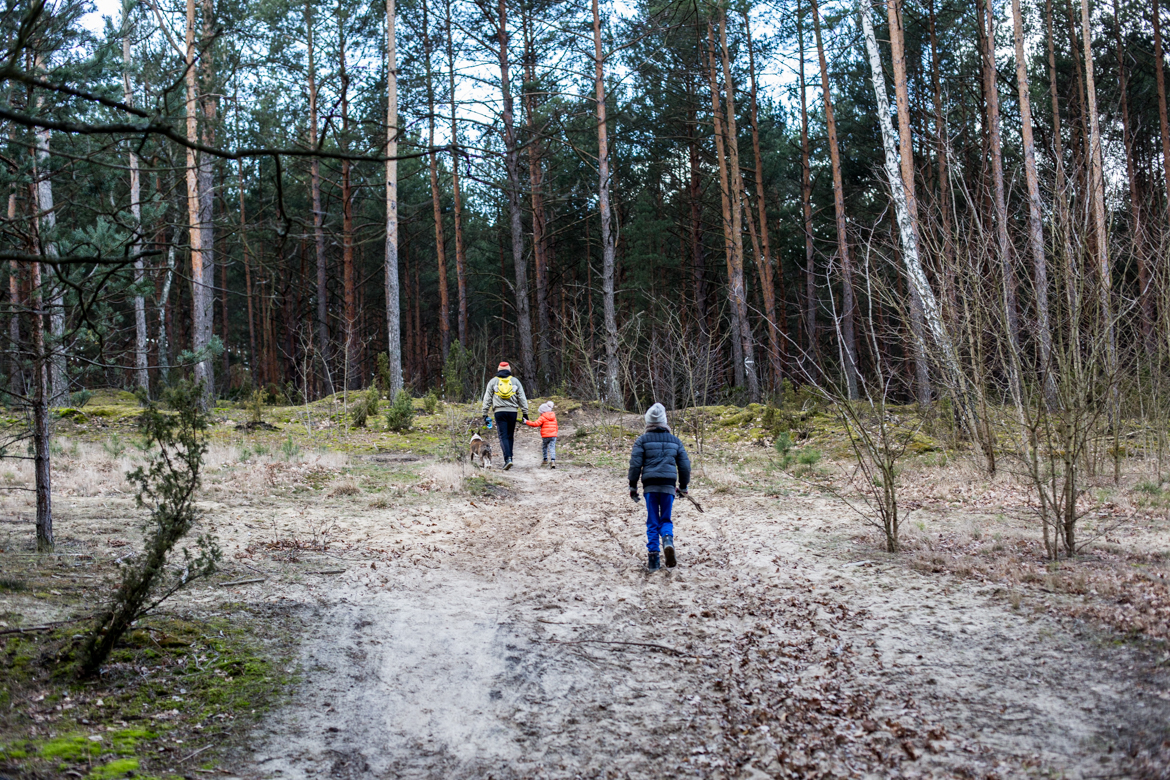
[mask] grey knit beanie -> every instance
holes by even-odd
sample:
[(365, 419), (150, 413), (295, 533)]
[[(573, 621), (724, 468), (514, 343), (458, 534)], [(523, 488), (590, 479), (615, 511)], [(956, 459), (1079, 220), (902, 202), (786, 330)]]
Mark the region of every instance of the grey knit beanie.
[(669, 429), (665, 407), (660, 403), (654, 403), (646, 413), (644, 418), (647, 428), (664, 428)]

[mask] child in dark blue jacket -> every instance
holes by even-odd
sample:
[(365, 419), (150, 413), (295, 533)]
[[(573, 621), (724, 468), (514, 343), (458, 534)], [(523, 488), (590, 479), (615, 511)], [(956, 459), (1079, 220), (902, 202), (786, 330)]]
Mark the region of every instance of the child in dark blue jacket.
[(638, 482), (641, 478), (647, 509), (647, 531), (648, 569), (653, 570), (660, 569), (660, 543), (667, 567), (674, 567), (676, 563), (671, 512), (676, 489), (682, 496), (686, 495), (690, 477), (690, 461), (682, 441), (671, 433), (667, 422), (666, 411), (662, 404), (656, 402), (645, 415), (646, 432), (636, 440), (630, 458), (628, 478), (631, 498), (638, 501)]

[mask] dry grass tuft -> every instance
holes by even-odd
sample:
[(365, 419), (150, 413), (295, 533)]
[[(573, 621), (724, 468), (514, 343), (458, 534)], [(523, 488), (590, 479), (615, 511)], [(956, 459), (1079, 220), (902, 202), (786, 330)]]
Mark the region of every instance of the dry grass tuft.
[(421, 486), (445, 492), (456, 492), (464, 489), (465, 469), (464, 464), (443, 462), (429, 464), (422, 471), (423, 481)]
[(355, 480), (347, 478), (340, 481), (334, 485), (328, 495), (333, 498), (355, 496), (361, 494), (362, 490)]

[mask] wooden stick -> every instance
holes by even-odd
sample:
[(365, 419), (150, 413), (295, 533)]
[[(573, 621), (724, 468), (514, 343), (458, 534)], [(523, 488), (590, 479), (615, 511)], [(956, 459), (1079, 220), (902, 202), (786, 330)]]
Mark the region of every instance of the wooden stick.
[(44, 625), (40, 626), (32, 626), (25, 628), (19, 628), (0, 630), (0, 635), (22, 634), (27, 633), (33, 633), (53, 630), (58, 626), (52, 625)]
[(327, 575), (344, 573), (347, 570), (343, 569), (335, 569), (331, 570), (327, 570), (313, 571), (309, 572), (310, 574), (323, 575)]
[(28, 633), (33, 633), (51, 630), (62, 625), (84, 621), (94, 617), (91, 615), (87, 615), (82, 617), (53, 622), (37, 626), (0, 630), (0, 635), (6, 635)]
[(588, 643), (597, 644), (607, 644), (633, 646), (644, 647), (652, 649), (656, 649), (672, 653), (678, 656), (684, 656), (687, 654), (674, 648), (657, 644), (610, 640), (586, 640), (536, 640), (547, 643), (571, 645), (574, 644), (584, 644)]
[(265, 581), (266, 578), (260, 577), (262, 578), (255, 578), (229, 582), (221, 583), (219, 587), (229, 587), (247, 584), (259, 583)]
[(185, 757), (180, 759), (177, 763), (182, 763), (197, 755), (213, 746), (214, 742), (197, 750)]

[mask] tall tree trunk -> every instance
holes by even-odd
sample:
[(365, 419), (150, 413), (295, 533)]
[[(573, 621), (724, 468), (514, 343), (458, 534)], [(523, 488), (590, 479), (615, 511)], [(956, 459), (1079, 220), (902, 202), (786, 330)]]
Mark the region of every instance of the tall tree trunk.
[(939, 276), (945, 289), (944, 295), (949, 311), (944, 313), (952, 321), (957, 315), (957, 296), (955, 280), (956, 262), (952, 223), (947, 122), (944, 110), (940, 74), (941, 66), (938, 45), (934, 0), (929, 0), (929, 31), (931, 54), (932, 95), (934, 112), (934, 128), (936, 139), (937, 173), (939, 193), (938, 198), (942, 231), (942, 267)]
[[(135, 292), (133, 298), (135, 322), (135, 384), (149, 392), (148, 350), (148, 335), (143, 291), (144, 279), (144, 262), (140, 255), (142, 250), (141, 191), (138, 155), (132, 145), (129, 152), (129, 183), (130, 207), (135, 234), (131, 244), (131, 252), (135, 257), (133, 269)], [(131, 71), (132, 66), (131, 43), (134, 27), (128, 11), (124, 11), (123, 22), (124, 33), (123, 42), (123, 75), (124, 103), (129, 106), (134, 105)]]
[(1082, 184), (1084, 192), (1089, 190), (1089, 161), (1092, 156), (1090, 149), (1090, 133), (1089, 129), (1084, 67), (1077, 52), (1077, 24), (1075, 19), (1071, 0), (1064, 0), (1066, 14), (1067, 32), (1077, 79), (1077, 113), (1079, 121), (1074, 125), (1073, 143), (1071, 145), (1074, 157), (1074, 169), (1078, 184)]
[(1161, 30), (1161, 13), (1159, 0), (1153, 0), (1152, 7), (1152, 19), (1154, 35), (1155, 75), (1158, 100), (1159, 121), (1163, 164), (1166, 187), (1166, 198), (1165, 205), (1170, 216), (1170, 122), (1168, 118), (1167, 101), (1164, 70), (1164, 57)]
[(51, 552), (54, 546), (52, 511), (50, 434), (49, 423), (50, 390), (49, 385), (49, 357), (46, 353), (44, 330), (44, 305), (40, 263), (33, 262), (31, 266), (31, 289), (30, 302), (33, 308), (32, 331), (34, 378), (33, 418), (34, 464), (36, 507), (36, 536), (38, 552)]
[(553, 383), (553, 370), (550, 340), (551, 323), (549, 303), (549, 258), (546, 213), (543, 190), (542, 152), (538, 132), (537, 101), (535, 91), (536, 71), (535, 67), (536, 59), (529, 15), (526, 11), (522, 14), (524, 42), (524, 67), (525, 87), (523, 91), (528, 135), (529, 177), (532, 223), (537, 315), (537, 352), (542, 384), (550, 387)]
[(1036, 335), (1045, 402), (1051, 407), (1057, 403), (1057, 390), (1051, 355), (1051, 333), (1049, 317), (1047, 262), (1043, 228), (1043, 206), (1040, 194), (1033, 133), (1029, 83), (1024, 45), (1021, 0), (1012, 0), (1013, 30), (1016, 58), (1016, 71), (1021, 123), (1021, 136), (1023, 145), (1029, 213), (1029, 240), (1033, 263), (1033, 280), (1036, 310)]
[(618, 371), (618, 335), (614, 300), (615, 290), (615, 242), (612, 227), (610, 203), (610, 171), (607, 135), (607, 120), (601, 28), (598, 0), (592, 0), (595, 92), (598, 140), (599, 206), (603, 259), (603, 295), (606, 359), (605, 400), (614, 407), (623, 408)]
[(731, 176), (730, 196), (732, 200), (731, 222), (733, 257), (732, 273), (729, 279), (729, 295), (732, 305), (737, 311), (741, 329), (740, 333), (748, 392), (752, 403), (760, 400), (760, 385), (755, 367), (753, 341), (748, 314), (743, 266), (744, 262), (743, 233), (743, 211), (746, 207), (738, 146), (738, 135), (734, 94), (735, 90), (730, 65), (730, 56), (726, 33), (727, 21), (725, 7), (720, 7), (720, 46), (725, 88), (727, 146), (729, 155), (728, 164)]
[[(208, 343), (212, 340), (215, 300), (214, 157), (208, 154), (199, 154), (199, 221), (201, 234), (203, 302), (205, 308), (204, 319)], [(214, 54), (217, 31), (215, 27), (214, 0), (202, 0), (202, 22), (200, 63), (202, 124), (200, 129), (202, 143), (208, 147), (216, 144), (216, 118), (218, 103)], [(206, 361), (207, 378), (204, 390), (204, 402), (210, 409), (217, 393), (213, 363), (209, 354)]]
[(253, 299), (253, 291), (250, 254), (247, 238), (247, 224), (245, 206), (245, 195), (243, 171), (243, 160), (239, 159), (237, 163), (240, 222), (240, 236), (245, 277), (249, 342), (249, 369), (252, 375), (253, 386), (257, 386), (257, 354)]
[(170, 292), (173, 281), (176, 264), (176, 246), (179, 240), (181, 231), (180, 227), (176, 225), (174, 240), (168, 245), (166, 266), (163, 275), (163, 281), (155, 302), (159, 315), (157, 337), (158, 367), (159, 382), (165, 385), (169, 380), (170, 356), (170, 339), (168, 339), (168, 328), (170, 324)]
[(982, 11), (985, 15), (984, 86), (987, 104), (993, 203), (995, 217), (997, 250), (1001, 274), (1003, 314), (1008, 337), (1007, 356), (1009, 380), (1013, 401), (1018, 407), (1022, 402), (1022, 389), (1018, 363), (1020, 344), (1017, 300), (1016, 296), (1017, 284), (1008, 229), (1008, 220), (1004, 182), (1001, 133), (995, 54), (995, 21), (992, 0), (984, 0)]
[[(359, 361), (359, 337), (357, 331), (357, 297), (354, 252), (353, 199), (350, 161), (344, 158), (341, 162), (343, 296), (343, 328), (345, 348), (344, 386), (348, 390), (361, 389), (361, 373), (358, 369)], [(347, 66), (346, 49), (346, 19), (339, 4), (338, 14), (339, 46), (339, 69), (341, 116), (341, 131), (339, 143), (342, 150), (347, 152), (350, 128), (348, 87), (350, 79)]]
[(855, 309), (851, 261), (849, 251), (840, 158), (827, 64), (822, 40), (817, 0), (810, 0), (821, 77), (823, 98), (832, 173), (838, 252), (842, 283), (842, 311), (840, 317), (840, 344), (842, 368), (845, 375), (847, 395), (851, 399), (858, 398), (858, 380), (857, 343), (854, 327)]
[(944, 326), (940, 310), (921, 263), (918, 244), (918, 235), (913, 231), (906, 191), (898, 159), (881, 61), (871, 16), (870, 0), (859, 0), (858, 7), (864, 35), (877, 107), (877, 116), (882, 137), (886, 175), (890, 188), (902, 246), (901, 258), (905, 275), (910, 285), (917, 288), (922, 305), (925, 323), (939, 352), (948, 383), (957, 400), (957, 407), (965, 426), (971, 431), (975, 431), (965, 378), (959, 366), (956, 352), (952, 341)]
[(805, 262), (805, 325), (807, 344), (804, 364), (809, 366), (806, 373), (813, 382), (819, 381), (820, 366), (817, 333), (817, 300), (815, 269), (815, 248), (814, 244), (811, 199), (812, 190), (808, 108), (807, 103), (807, 86), (805, 74), (804, 23), (804, 5), (798, 0), (798, 60), (801, 108), (801, 188), (802, 228), (804, 236)]
[(508, 50), (509, 38), (507, 27), (507, 0), (498, 0), (498, 53), (502, 102), (506, 172), (508, 183), (508, 199), (512, 245), (512, 253), (515, 276), (516, 319), (521, 357), (520, 362), (524, 380), (528, 385), (529, 395), (539, 396), (532, 332), (526, 262), (524, 255), (523, 220), (521, 204), (521, 188), (518, 144), (514, 124), (514, 110), (510, 79), (510, 66)]
[(755, 192), (762, 253), (762, 258), (757, 252), (757, 263), (768, 329), (769, 351), (774, 387), (779, 391), (783, 377), (783, 355), (786, 351), (787, 327), (783, 296), (777, 305), (775, 284), (776, 264), (771, 251), (764, 192), (763, 164), (760, 143), (758, 115), (757, 84), (749, 14), (745, 6), (743, 13), (748, 54), (750, 94), (750, 116), (755, 173)]
[[(902, 178), (910, 230), (914, 237), (915, 253), (921, 246), (914, 165), (913, 144), (910, 122), (910, 109), (900, 0), (887, 0), (887, 14), (890, 34), (899, 134), (899, 146)], [(932, 401), (932, 392), (928, 358), (926, 352), (923, 304), (917, 284), (910, 286), (910, 321), (916, 396), (921, 407), (928, 407)]]
[(450, 118), (451, 130), (450, 134), (453, 198), (453, 212), (458, 298), (458, 335), (461, 346), (466, 348), (468, 339), (468, 300), (466, 261), (462, 223), (462, 211), (459, 172), (457, 109), (455, 73), (456, 68), (453, 45), (451, 13), (451, 0), (445, 0), (444, 6), (445, 10), (446, 43), (450, 100)]
[[(709, 73), (716, 158), (719, 175), (721, 201), (722, 231), (724, 238), (724, 250), (729, 282), (734, 276), (734, 252), (732, 226), (732, 192), (725, 148), (724, 124), (716, 62), (716, 48), (713, 26), (708, 22)], [(740, 322), (739, 308), (733, 305), (730, 310), (731, 326), (731, 342), (733, 354), (733, 375), (736, 386), (743, 387), (747, 381), (743, 357), (741, 334), (744, 328)]]
[[(1055, 180), (1056, 232), (1060, 236), (1064, 265), (1071, 271), (1077, 264), (1077, 257), (1073, 252), (1071, 236), (1071, 225), (1064, 157), (1055, 50), (1055, 30), (1053, 16), (1052, 0), (1045, 0), (1046, 25), (1050, 100), (1052, 113)], [(1075, 284), (1065, 284), (1066, 290), (1070, 300), (1070, 313), (1079, 310), (1079, 306), (1075, 304)], [(1078, 274), (1070, 272), (1067, 276), (1070, 280)]]
[(429, 152), (428, 157), (434, 226), (440, 303), (439, 320), (441, 352), (443, 363), (446, 364), (450, 343), (450, 307), (447, 277), (446, 255), (441, 203), (441, 192), (438, 179), (437, 153), (435, 149), (435, 106), (431, 56), (432, 42), (429, 25), (428, 0), (422, 0), (422, 16), (426, 90), (428, 105), (428, 138)]
[(688, 76), (688, 96), (690, 107), (688, 111), (688, 153), (689, 161), (688, 204), (689, 216), (688, 233), (690, 248), (694, 297), (698, 319), (704, 323), (708, 321), (707, 291), (702, 219), (702, 179), (698, 133), (697, 109), (695, 105), (697, 97), (691, 89), (692, 83)]
[(403, 387), (401, 337), (401, 310), (398, 261), (397, 168), (397, 73), (395, 19), (395, 0), (386, 0), (386, 40), (387, 98), (385, 192), (386, 226), (385, 249), (385, 294), (387, 314), (388, 352), (391, 385), (390, 390), (391, 398)]
[[(326, 252), (323, 224), (324, 218), (321, 199), (320, 158), (313, 156), (310, 166), (310, 186), (312, 206), (316, 265), (316, 337), (321, 383), (326, 392), (332, 390), (330, 367), (332, 353), (328, 323), (328, 298)], [(319, 145), (318, 91), (315, 64), (314, 27), (312, 11), (313, 5), (310, 0), (305, 4), (305, 19), (307, 34), (309, 112), (309, 140), (311, 148), (318, 149)]]
[[(195, 380), (203, 386), (202, 403), (209, 406), (214, 378), (212, 363), (207, 353), (211, 335), (211, 289), (204, 284), (205, 275), (202, 226), (200, 219), (200, 202), (199, 162), (195, 149), (188, 145), (186, 152), (187, 227), (191, 268), (192, 309), (192, 349), (200, 358), (194, 368)], [(196, 81), (195, 42), (195, 0), (186, 0), (185, 64), (186, 112), (186, 135), (188, 143), (193, 145), (199, 142), (198, 127), (198, 99)]]
[[(21, 265), (15, 261), (8, 261), (9, 272), (8, 281), (9, 302), (11, 314), (8, 324), (9, 392), (14, 395), (21, 395), (26, 391), (23, 368), (21, 362), (21, 333), (20, 326), (22, 305), (21, 282)], [(7, 212), (9, 224), (15, 224), (17, 200), (16, 191), (9, 193)]]
[(1113, 0), (1114, 16), (1114, 27), (1119, 78), (1120, 104), (1131, 214), (1130, 237), (1131, 251), (1136, 259), (1139, 285), (1138, 306), (1141, 333), (1148, 353), (1153, 355), (1156, 348), (1156, 341), (1153, 328), (1154, 318), (1154, 301), (1149, 291), (1150, 279), (1146, 252), (1145, 231), (1141, 209), (1141, 192), (1137, 171), (1138, 162), (1135, 158), (1135, 140), (1130, 117), (1128, 98), (1128, 70), (1126, 64), (1126, 52), (1123, 42), (1120, 3)]
[[(1116, 347), (1112, 308), (1112, 275), (1108, 244), (1108, 233), (1105, 210), (1105, 193), (1103, 173), (1103, 158), (1097, 108), (1089, 6), (1087, 0), (1081, 0), (1081, 18), (1089, 131), (1089, 179), (1098, 271), (1100, 318), (1106, 353), (1106, 371), (1110, 379), (1115, 408), (1118, 400)], [(1070, 548), (1069, 553), (1075, 555), (1075, 548)]]
[[(64, 345), (65, 314), (64, 309), (64, 287), (59, 284), (52, 284), (47, 299), (40, 300), (40, 305), (48, 310), (50, 344), (45, 344), (48, 376), (50, 383), (48, 402), (52, 407), (67, 403), (68, 393), (68, 383)], [(35, 199), (39, 216), (38, 230), (43, 255), (51, 260), (59, 257), (55, 241), (56, 214), (49, 163), (51, 134), (48, 129), (38, 128), (35, 133), (35, 172), (36, 176)], [(41, 69), (39, 54), (34, 68), (38, 73)], [(43, 97), (37, 97), (38, 108), (43, 104)]]

